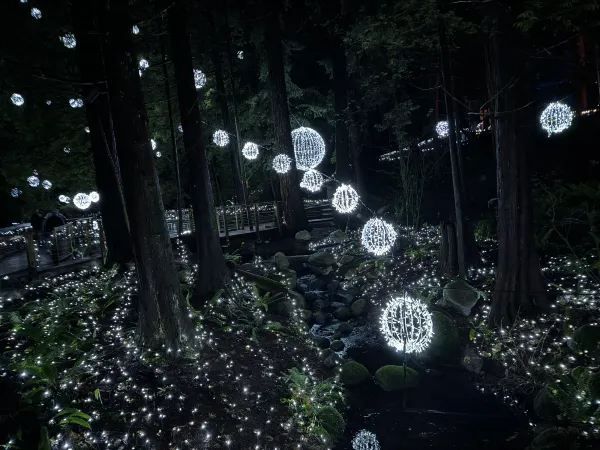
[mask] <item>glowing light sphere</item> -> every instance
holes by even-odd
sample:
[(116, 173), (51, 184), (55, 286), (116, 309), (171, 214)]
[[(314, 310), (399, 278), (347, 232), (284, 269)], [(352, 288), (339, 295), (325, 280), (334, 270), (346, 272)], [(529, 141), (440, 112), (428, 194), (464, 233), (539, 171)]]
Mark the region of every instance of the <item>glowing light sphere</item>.
[(31, 16), (35, 19), (38, 20), (42, 18), (42, 14), (41, 10), (35, 7), (33, 7), (30, 12)]
[(149, 68), (149, 62), (145, 58), (141, 58), (139, 61), (138, 65), (139, 69), (138, 72), (140, 77), (142, 76), (145, 71)]
[(90, 129), (89, 126), (88, 126), (84, 127), (85, 134), (86, 133), (90, 134), (88, 133), (90, 133)]
[(351, 186), (346, 184), (341, 184), (334, 193), (332, 200), (332, 206), (335, 208), (337, 212), (345, 214), (353, 212), (357, 208), (359, 201), (359, 196), (355, 189)]
[(51, 106), (52, 104), (52, 100), (46, 100), (46, 102), (45, 102), (47, 106)]
[(182, 124), (179, 124), (177, 128), (180, 133), (183, 133), (183, 129)]
[(194, 81), (195, 86), (196, 90), (198, 90), (204, 87), (206, 83), (207, 79), (205, 74), (199, 69), (193, 69)]
[(246, 142), (243, 147), (242, 149), (242, 153), (245, 158), (249, 160), (256, 160), (259, 154), (259, 149), (258, 145), (252, 142)]
[(46, 179), (47, 180), (43, 180), (41, 184), (44, 189), (47, 190), (51, 189), (52, 187), (52, 183), (51, 181)]
[(152, 150), (156, 150), (157, 146), (157, 144), (156, 140), (152, 138), (153, 139), (150, 139), (151, 146)]
[(89, 195), (85, 193), (77, 193), (74, 197), (73, 199), (73, 203), (78, 209), (85, 210), (89, 208), (92, 202)]
[(40, 181), (39, 177), (35, 175), (32, 175), (27, 178), (27, 180), (28, 184), (32, 187), (38, 187), (40, 183)]
[(431, 341), (433, 334), (433, 328), (432, 317), (425, 304), (417, 299), (405, 295), (393, 297), (386, 306), (380, 319), (380, 329), (389, 346), (400, 352), (413, 353), (420, 353), (428, 347)]
[(75, 35), (72, 33), (67, 33), (64, 35), (59, 37), (60, 40), (66, 48), (71, 49), (75, 48), (77, 43)]
[(138, 35), (140, 32), (139, 26), (137, 25), (133, 25), (132, 28), (132, 34), (134, 35)]
[(440, 121), (435, 125), (435, 130), (439, 138), (444, 138), (448, 137), (449, 131), (449, 126), (448, 121)]
[(285, 154), (279, 154), (274, 157), (272, 162), (272, 166), (275, 171), (280, 174), (284, 174), (290, 171), (292, 159)]
[(540, 116), (540, 123), (542, 127), (548, 134), (549, 137), (554, 133), (561, 133), (570, 127), (575, 114), (570, 107), (570, 106), (560, 102), (552, 102), (544, 109)]
[(229, 136), (227, 132), (223, 130), (216, 130), (213, 134), (213, 143), (218, 146), (220, 147), (224, 147), (228, 145), (230, 140), (229, 141)]
[(304, 188), (310, 192), (318, 192), (321, 188), (324, 182), (323, 175), (319, 172), (313, 169), (304, 172), (303, 177), (300, 183), (300, 187)]
[(360, 430), (354, 437), (352, 441), (352, 450), (380, 450), (381, 448), (375, 434), (369, 431), (365, 430)]
[(70, 199), (66, 195), (62, 194), (58, 196), (58, 201), (62, 203), (68, 203)]
[(69, 105), (73, 108), (79, 108), (83, 107), (84, 104), (83, 99), (79, 98), (72, 98), (70, 99), (69, 100)]
[(15, 187), (11, 189), (10, 193), (11, 197), (16, 198), (18, 198), (22, 193), (22, 192), (19, 188)]
[(314, 168), (320, 164), (325, 155), (325, 143), (321, 136), (313, 129), (306, 127), (300, 127), (291, 132), (297, 169), (305, 171)]
[(157, 158), (161, 158), (162, 157), (162, 153), (159, 151), (157, 151), (156, 150), (155, 155)]
[(378, 256), (384, 255), (389, 252), (393, 246), (397, 237), (397, 234), (392, 225), (379, 218), (371, 218), (363, 227), (361, 235), (361, 244), (371, 253)]
[(239, 50), (237, 53), (237, 57), (239, 60), (243, 60), (244, 58), (244, 52), (243, 50)]
[(10, 98), (12, 103), (17, 106), (21, 106), (25, 103), (24, 99), (22, 95), (17, 93), (13, 93)]
[(69, 154), (71, 152), (71, 148), (69, 146), (65, 146), (63, 149), (64, 153)]
[(100, 197), (98, 192), (94, 191), (93, 191), (89, 193), (89, 197), (92, 203), (95, 203), (99, 201)]

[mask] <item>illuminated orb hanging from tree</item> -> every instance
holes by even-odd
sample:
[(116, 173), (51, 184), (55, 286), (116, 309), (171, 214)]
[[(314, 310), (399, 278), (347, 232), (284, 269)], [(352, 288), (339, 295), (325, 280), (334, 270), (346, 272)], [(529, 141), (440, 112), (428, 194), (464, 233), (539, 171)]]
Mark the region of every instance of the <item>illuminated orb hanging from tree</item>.
[(132, 34), (137, 35), (140, 33), (140, 30), (138, 25), (133, 25), (132, 28)]
[(325, 143), (321, 136), (313, 129), (306, 127), (300, 127), (291, 132), (297, 169), (304, 171), (314, 168), (319, 165), (324, 158), (325, 154)]
[(155, 139), (151, 138), (150, 141), (152, 150), (156, 150), (157, 146), (157, 143)]
[(417, 299), (416, 300), (406, 295), (402, 296), (396, 296), (391, 299), (385, 307), (380, 320), (380, 329), (388, 345), (398, 351), (409, 354), (414, 353), (420, 353), (428, 347), (432, 339), (433, 333), (433, 324), (431, 314), (424, 303)]
[(323, 175), (319, 172), (313, 169), (304, 172), (303, 177), (300, 183), (300, 187), (304, 188), (310, 192), (318, 192), (321, 188), (323, 184), (324, 180)]
[(367, 250), (369, 252), (377, 256), (383, 255), (389, 252), (393, 246), (397, 236), (397, 234), (392, 225), (379, 218), (371, 218), (364, 226), (361, 233), (361, 243)]
[(193, 69), (194, 81), (195, 86), (196, 90), (198, 90), (204, 87), (206, 83), (207, 79), (205, 74), (199, 69)]
[(230, 140), (227, 132), (223, 130), (216, 130), (213, 134), (213, 143), (219, 147), (224, 147), (228, 145)]
[(365, 430), (360, 430), (354, 437), (352, 441), (352, 450), (380, 450), (381, 448), (375, 434), (369, 431)]
[(22, 194), (22, 190), (16, 187), (15, 187), (11, 189), (10, 193), (11, 197), (16, 198), (17, 198)]
[(99, 194), (97, 191), (93, 191), (89, 193), (89, 197), (91, 202), (94, 203), (98, 202), (100, 198)]
[(39, 8), (33, 7), (30, 11), (31, 15), (34, 19), (38, 20), (42, 18), (42, 12)]
[(72, 98), (70, 99), (69, 100), (69, 105), (73, 108), (79, 108), (83, 107), (84, 103), (82, 99), (80, 98)]
[(259, 154), (259, 149), (258, 145), (252, 142), (246, 142), (243, 147), (242, 149), (242, 153), (245, 158), (249, 160), (256, 160)]
[(17, 106), (21, 106), (25, 103), (24, 99), (22, 95), (17, 93), (13, 93), (10, 98), (12, 103)]
[(33, 176), (29, 176), (27, 179), (28, 184), (32, 187), (38, 187), (40, 183), (39, 177), (35, 175), (31, 175)]
[(448, 137), (449, 131), (449, 126), (448, 121), (440, 121), (435, 125), (435, 130), (439, 138), (444, 138)]
[(59, 37), (60, 40), (66, 48), (71, 49), (75, 48), (77, 43), (75, 35), (72, 33), (67, 33), (64, 35)]
[(544, 109), (540, 116), (540, 123), (542, 127), (548, 134), (549, 137), (550, 135), (563, 132), (571, 126), (574, 117), (574, 113), (570, 106), (560, 102), (552, 102)]
[(280, 174), (284, 174), (290, 171), (291, 167), (291, 162), (292, 162), (291, 158), (284, 154), (279, 154), (274, 157), (272, 162), (272, 166), (275, 171)]
[(78, 209), (85, 210), (89, 208), (91, 204), (92, 203), (89, 195), (85, 193), (78, 193), (74, 196), (73, 201), (73, 203)]
[(346, 184), (341, 184), (334, 193), (332, 200), (332, 206), (335, 208), (337, 212), (345, 214), (350, 213), (356, 209), (358, 205), (359, 200), (359, 196), (355, 189), (351, 186)]
[(70, 199), (69, 197), (63, 194), (62, 194), (58, 196), (58, 201), (62, 203), (69, 203)]
[(51, 181), (46, 179), (42, 181), (42, 187), (46, 190), (48, 190), (52, 188), (52, 183)]

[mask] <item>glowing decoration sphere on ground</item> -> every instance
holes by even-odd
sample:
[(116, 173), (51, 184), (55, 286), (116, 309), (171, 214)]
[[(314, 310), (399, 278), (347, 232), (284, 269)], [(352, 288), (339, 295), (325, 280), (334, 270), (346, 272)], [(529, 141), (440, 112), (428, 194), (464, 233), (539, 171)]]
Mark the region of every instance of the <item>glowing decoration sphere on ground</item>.
[(22, 95), (17, 93), (13, 93), (10, 98), (12, 103), (17, 106), (21, 106), (25, 103), (24, 99)]
[(69, 100), (69, 105), (73, 108), (79, 108), (83, 107), (84, 103), (82, 99), (80, 98), (72, 98), (70, 99)]
[(547, 132), (549, 136), (555, 133), (561, 133), (570, 127), (575, 114), (569, 106), (560, 102), (552, 102), (542, 111), (540, 118), (540, 123), (543, 129)]
[(58, 196), (58, 201), (62, 203), (68, 203), (69, 197), (63, 194), (62, 194)]
[(38, 20), (42, 18), (42, 14), (41, 10), (35, 7), (32, 7), (30, 13), (33, 18)]
[(22, 192), (19, 188), (15, 187), (11, 189), (10, 193), (11, 197), (16, 198), (18, 198), (22, 193)]
[(449, 131), (449, 126), (448, 121), (440, 121), (435, 125), (435, 130), (439, 138), (444, 138), (448, 137)]
[(354, 437), (352, 441), (352, 450), (380, 450), (381, 448), (375, 434), (369, 431), (365, 430), (360, 430)]
[(199, 69), (193, 69), (194, 81), (195, 86), (196, 90), (198, 90), (204, 87), (206, 83), (207, 79), (205, 74)]
[(371, 253), (378, 256), (384, 255), (389, 252), (393, 246), (397, 237), (397, 234), (392, 225), (379, 218), (371, 218), (363, 227), (361, 235), (361, 244)]
[(140, 33), (140, 30), (138, 25), (133, 25), (132, 28), (132, 34), (137, 35)]
[(161, 158), (162, 157), (162, 153), (159, 151), (157, 151), (156, 150), (155, 155), (157, 158)]
[(418, 300), (405, 295), (393, 297), (386, 306), (380, 319), (380, 329), (388, 344), (396, 350), (400, 352), (406, 352), (407, 354), (423, 352), (429, 345), (433, 335), (433, 328), (432, 317), (425, 304)]
[(243, 147), (242, 149), (242, 153), (245, 158), (249, 160), (256, 160), (259, 154), (259, 149), (258, 145), (252, 142), (246, 142)]
[(138, 72), (140, 77), (142, 76), (145, 71), (149, 68), (149, 63), (147, 59), (141, 58), (138, 64), (139, 68)]
[(77, 43), (75, 35), (72, 33), (67, 33), (64, 35), (59, 37), (60, 40), (66, 48), (71, 49), (75, 48)]
[(243, 60), (244, 58), (244, 52), (243, 50), (239, 50), (237, 53), (237, 57), (239, 60)]
[(319, 172), (313, 169), (304, 172), (303, 177), (300, 183), (300, 187), (304, 188), (310, 192), (318, 192), (321, 188), (324, 182), (323, 175)]
[(38, 176), (34, 175), (30, 176), (27, 179), (28, 184), (32, 187), (38, 187), (40, 183)]
[(319, 165), (324, 158), (325, 154), (325, 143), (321, 136), (313, 129), (306, 127), (300, 127), (291, 132), (296, 163), (298, 170), (306, 171)]
[(356, 209), (358, 205), (359, 199), (358, 193), (356, 191), (352, 186), (345, 184), (341, 184), (334, 193), (332, 200), (332, 205), (336, 210), (337, 212), (345, 214), (350, 213)]
[(46, 100), (46, 102), (45, 102), (47, 106), (51, 106), (52, 104), (52, 100)]
[(290, 171), (291, 166), (292, 159), (285, 154), (279, 154), (274, 157), (272, 162), (272, 166), (275, 171), (280, 174), (284, 174)]
[(220, 147), (224, 147), (228, 145), (229, 143), (229, 136), (227, 132), (223, 130), (218, 130), (213, 133), (213, 140), (214, 144)]
[(89, 126), (88, 126), (84, 127), (85, 134), (86, 133), (90, 134), (88, 133), (90, 133), (90, 129)]
[(85, 193), (77, 193), (74, 197), (73, 199), (73, 203), (78, 209), (85, 210), (89, 208), (92, 202), (89, 195)]
[(48, 190), (52, 188), (52, 182), (49, 180), (43, 180), (41, 184), (42, 184), (42, 187), (46, 190)]
[(99, 201), (100, 197), (98, 192), (94, 191), (93, 191), (89, 193), (89, 197), (91, 202), (95, 203)]

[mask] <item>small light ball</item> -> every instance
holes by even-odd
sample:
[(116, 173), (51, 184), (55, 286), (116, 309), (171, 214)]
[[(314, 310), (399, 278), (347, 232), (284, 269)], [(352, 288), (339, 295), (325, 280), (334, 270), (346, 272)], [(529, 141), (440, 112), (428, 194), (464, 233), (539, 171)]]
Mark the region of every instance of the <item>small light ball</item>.
[(155, 139), (151, 138), (150, 141), (152, 150), (156, 150), (157, 146), (157, 143)]
[(84, 104), (83, 99), (79, 98), (72, 98), (70, 99), (69, 100), (69, 105), (73, 108), (79, 108), (83, 107)]
[(30, 12), (32, 17), (37, 20), (41, 19), (42, 18), (42, 14), (41, 10), (35, 7), (33, 7)]
[(392, 225), (378, 218), (371, 218), (363, 227), (361, 235), (361, 244), (371, 253), (378, 256), (384, 255), (389, 252), (394, 244), (397, 237), (397, 234)]
[(97, 191), (93, 191), (89, 193), (89, 197), (91, 202), (95, 203), (99, 201), (100, 197), (98, 192)]
[(351, 186), (346, 184), (341, 184), (334, 193), (332, 200), (332, 205), (336, 210), (337, 212), (345, 214), (350, 213), (356, 209), (358, 205), (359, 201), (359, 196), (355, 189)]
[(65, 146), (63, 149), (64, 153), (69, 154), (71, 152), (71, 148), (69, 146)]
[(193, 69), (194, 81), (196, 90), (198, 90), (205, 86), (207, 79), (205, 74), (199, 69)]
[(62, 203), (68, 203), (70, 199), (66, 195), (62, 194), (58, 196), (58, 201)]
[(85, 210), (89, 208), (92, 202), (89, 195), (85, 193), (77, 193), (74, 197), (73, 199), (73, 203), (78, 209)]
[(239, 60), (243, 60), (244, 58), (244, 52), (243, 50), (239, 50), (237, 53), (237, 57)]
[(67, 33), (64, 35), (59, 37), (60, 40), (66, 48), (71, 49), (75, 48), (77, 43), (75, 35), (72, 33)]
[(42, 187), (46, 190), (47, 190), (51, 189), (52, 185), (52, 183), (51, 181), (46, 179), (42, 181)]
[(86, 133), (90, 134), (88, 133), (90, 133), (90, 129), (89, 126), (88, 126), (84, 127), (85, 134)]
[(407, 354), (423, 352), (429, 345), (433, 335), (433, 326), (432, 317), (425, 304), (418, 300), (405, 295), (393, 297), (385, 307), (380, 320), (380, 329), (388, 345), (400, 352), (406, 352)]
[(284, 174), (290, 171), (291, 166), (292, 159), (285, 154), (277, 154), (273, 159), (272, 164), (273, 168), (276, 172), (280, 174)]
[(161, 158), (162, 157), (162, 153), (159, 151), (157, 151), (156, 150), (155, 155), (157, 158)]
[(245, 158), (249, 160), (256, 160), (259, 154), (259, 149), (258, 145), (252, 142), (246, 142), (243, 147), (242, 149), (242, 153)]
[(141, 58), (139, 61), (138, 65), (139, 69), (138, 72), (140, 77), (142, 76), (145, 71), (149, 68), (149, 62), (145, 58)]
[(10, 98), (12, 103), (17, 106), (21, 106), (25, 103), (24, 99), (22, 95), (17, 93), (13, 93)]
[(440, 121), (435, 125), (435, 130), (439, 138), (444, 138), (448, 137), (449, 131), (449, 126), (448, 121)]
[(323, 175), (319, 172), (313, 169), (304, 172), (303, 177), (300, 183), (300, 187), (304, 188), (310, 192), (318, 192), (321, 188), (324, 182)]
[(560, 102), (552, 102), (542, 111), (540, 118), (540, 123), (542, 127), (548, 134), (549, 137), (554, 133), (561, 133), (570, 127), (572, 123), (575, 114), (574, 113), (570, 106)]
[(224, 147), (228, 145), (230, 140), (229, 141), (229, 136), (227, 132), (223, 130), (218, 130), (213, 133), (213, 143), (218, 146), (220, 147)]
[(132, 34), (134, 35), (138, 35), (140, 32), (139, 26), (137, 25), (133, 25), (132, 28)]
[(27, 179), (28, 184), (32, 187), (38, 187), (40, 183), (40, 179), (35, 175), (31, 175), (33, 176), (29, 176)]
[(352, 441), (352, 450), (380, 450), (380, 446), (375, 434), (369, 431), (365, 430), (360, 430), (354, 437)]
[(325, 143), (321, 136), (313, 129), (306, 127), (301, 127), (292, 131), (292, 138), (295, 157), (298, 170), (306, 171), (319, 165), (324, 158), (325, 154)]
[(22, 193), (22, 192), (19, 188), (15, 187), (11, 189), (10, 193), (11, 197), (16, 198), (18, 198)]

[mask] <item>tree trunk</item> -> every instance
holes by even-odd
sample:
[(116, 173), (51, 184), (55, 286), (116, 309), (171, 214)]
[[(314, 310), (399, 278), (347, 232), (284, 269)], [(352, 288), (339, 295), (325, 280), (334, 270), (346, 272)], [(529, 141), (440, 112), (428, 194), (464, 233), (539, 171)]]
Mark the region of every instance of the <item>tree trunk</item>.
[(511, 22), (499, 4), (495, 4), (495, 12), (492, 18), (494, 26), (491, 32), (488, 49), (488, 70), (490, 97), (494, 99), (493, 121), (496, 151), (498, 211), (498, 262), (496, 270), (496, 282), (490, 318), (493, 324), (504, 325), (512, 323), (518, 316), (531, 315), (541, 309), (546, 309), (548, 304), (537, 252), (535, 247), (532, 225), (532, 206), (526, 155), (528, 148), (528, 138), (531, 133), (530, 110), (518, 115), (517, 110), (519, 91), (529, 94), (523, 85), (523, 65), (518, 62), (510, 49), (523, 47), (513, 41), (515, 31), (509, 31)]
[(97, 5), (93, 4), (89, 7), (81, 2), (74, 2), (72, 10), (77, 42), (77, 51), (78, 63), (83, 86), (82, 92), (85, 100), (87, 118), (90, 129), (91, 145), (98, 191), (100, 195), (100, 208), (107, 249), (106, 265), (118, 264), (122, 265), (133, 260), (133, 251), (122, 189), (119, 164), (116, 152), (109, 98), (104, 73), (103, 51), (96, 11), (90, 11)]
[(346, 60), (345, 52), (342, 40), (336, 39), (334, 43), (332, 57), (333, 81), (335, 118), (335, 144), (336, 166), (336, 178), (341, 181), (347, 183), (352, 179), (351, 175), (349, 151), (349, 139), (347, 122), (348, 116), (348, 86)]
[[(264, 43), (267, 61), (275, 141), (275, 148), (278, 153), (284, 153), (294, 160), (294, 155), (291, 132), (283, 55), (278, 11), (269, 10), (265, 7), (265, 28)], [(308, 223), (301, 196), (295, 162), (293, 162), (291, 170), (287, 173), (280, 175), (281, 194), (283, 202), (284, 218), (286, 230), (291, 233), (308, 228)]]
[(454, 277), (457, 275), (456, 236), (454, 224), (450, 222), (446, 222), (441, 225), (441, 236), (440, 255), (439, 259), (441, 272), (448, 277)]
[(222, 287), (226, 273), (225, 260), (222, 251), (216, 222), (214, 201), (206, 153), (203, 143), (200, 113), (196, 99), (197, 94), (195, 88), (190, 44), (187, 28), (186, 10), (183, 0), (176, 0), (168, 12), (168, 26), (171, 43), (171, 52), (174, 65), (180, 113), (182, 124), (184, 145), (188, 158), (188, 167), (190, 171), (191, 196), (195, 228), (195, 235), (197, 247), (198, 275), (194, 289), (193, 304), (199, 306), (213, 292)]
[(181, 297), (178, 275), (174, 265), (173, 254), (166, 223), (163, 205), (149, 137), (146, 113), (138, 70), (138, 64), (131, 37), (131, 23), (127, 2), (111, 2), (106, 23), (109, 33), (106, 69), (111, 108), (114, 120), (114, 128), (123, 182), (123, 188), (132, 237), (139, 284), (137, 301), (138, 305), (140, 337), (145, 345), (158, 345), (165, 343), (172, 349), (178, 348), (186, 339), (191, 328), (187, 308)]

